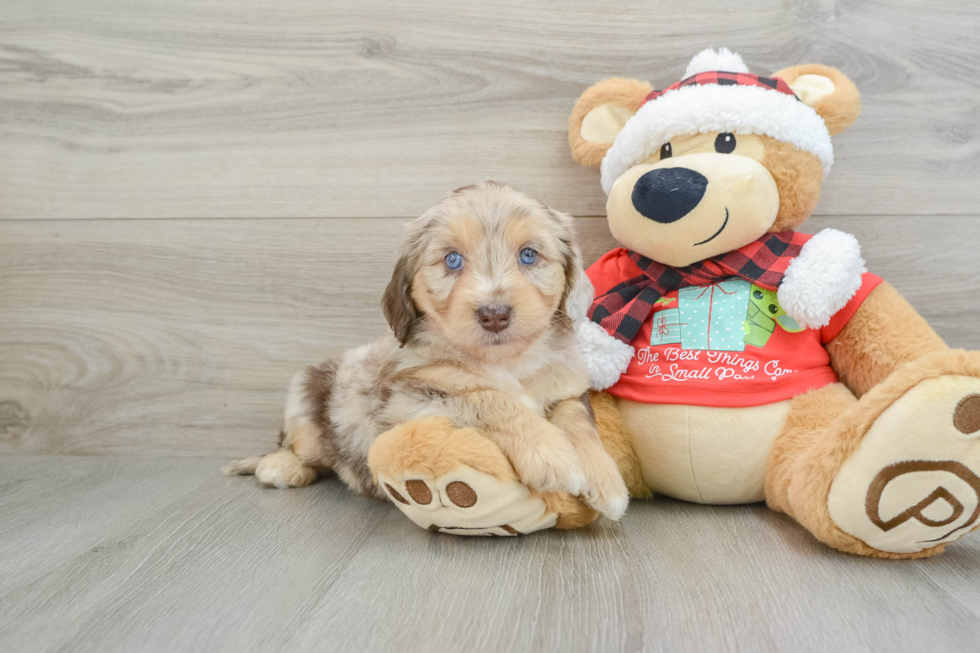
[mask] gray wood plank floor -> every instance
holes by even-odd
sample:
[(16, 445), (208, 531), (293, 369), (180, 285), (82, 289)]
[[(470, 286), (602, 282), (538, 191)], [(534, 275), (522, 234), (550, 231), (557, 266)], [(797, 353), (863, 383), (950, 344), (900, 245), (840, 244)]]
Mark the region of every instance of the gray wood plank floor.
[(931, 560), (888, 562), (846, 556), (822, 546), (791, 521), (760, 506), (708, 507), (667, 500), (633, 503), (621, 524), (600, 523), (579, 532), (546, 532), (513, 539), (460, 538), (424, 532), (387, 504), (354, 496), (333, 478), (299, 490), (262, 489), (251, 479), (221, 477), (216, 460), (0, 456), (0, 650), (15, 652), (210, 651), (639, 651), (976, 651), (980, 632), (980, 537), (968, 538)]

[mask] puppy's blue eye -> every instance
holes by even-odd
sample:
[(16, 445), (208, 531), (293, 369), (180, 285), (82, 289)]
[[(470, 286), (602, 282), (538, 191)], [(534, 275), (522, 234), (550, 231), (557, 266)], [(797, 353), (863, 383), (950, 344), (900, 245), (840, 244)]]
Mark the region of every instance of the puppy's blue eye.
[(526, 265), (531, 265), (535, 263), (537, 259), (538, 255), (536, 251), (530, 248), (526, 248), (521, 251), (520, 256), (520, 260), (521, 264)]
[(451, 252), (445, 256), (445, 262), (447, 267), (452, 270), (460, 270), (463, 264), (463, 259), (462, 255), (456, 252)]

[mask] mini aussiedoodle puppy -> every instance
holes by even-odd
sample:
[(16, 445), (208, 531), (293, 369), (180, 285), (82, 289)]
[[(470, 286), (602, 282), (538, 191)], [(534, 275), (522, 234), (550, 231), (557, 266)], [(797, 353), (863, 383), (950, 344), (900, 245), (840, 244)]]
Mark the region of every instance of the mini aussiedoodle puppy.
[(298, 373), (290, 387), (278, 452), (235, 462), (224, 470), (230, 474), (254, 474), (260, 482), (280, 488), (305, 486), (331, 470), (352, 489), (368, 496), (388, 498), (422, 528), (462, 534), (519, 534), (554, 526), (572, 528), (591, 522), (598, 512), (617, 520), (626, 508), (628, 493), (616, 464), (600, 441), (588, 402), (588, 374), (575, 341), (572, 314), (583, 314), (593, 295), (574, 239), (572, 219), (505, 184), (487, 182), (458, 189), (412, 222), (381, 304), (394, 334)]

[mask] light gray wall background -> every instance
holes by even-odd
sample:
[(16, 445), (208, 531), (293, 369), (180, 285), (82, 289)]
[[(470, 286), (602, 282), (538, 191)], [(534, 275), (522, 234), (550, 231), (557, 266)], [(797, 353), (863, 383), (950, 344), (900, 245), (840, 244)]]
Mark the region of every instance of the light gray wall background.
[(980, 137), (980, 4), (967, 1), (800, 0), (563, 2), (380, 0), (4, 0), (0, 20), (0, 453), (229, 456), (264, 452), (275, 440), (287, 381), (298, 367), (385, 333), (379, 301), (403, 224), (457, 186), (488, 178), (509, 182), (574, 215), (590, 261), (612, 246), (596, 171), (578, 167), (568, 153), (564, 127), (573, 102), (587, 86), (609, 75), (646, 78), (659, 87), (677, 81), (691, 55), (708, 46), (739, 50), (755, 73), (770, 73), (786, 65), (815, 61), (839, 67), (856, 82), (864, 97), (864, 115), (835, 141), (837, 161), (808, 231), (833, 226), (857, 234), (871, 269), (894, 283), (953, 346), (979, 348), (977, 290), (980, 286)]

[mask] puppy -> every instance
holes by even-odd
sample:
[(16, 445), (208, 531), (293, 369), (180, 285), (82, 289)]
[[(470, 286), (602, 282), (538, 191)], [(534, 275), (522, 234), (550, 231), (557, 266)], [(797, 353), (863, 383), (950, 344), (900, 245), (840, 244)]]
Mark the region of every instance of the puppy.
[(627, 491), (615, 464), (602, 446), (588, 406), (588, 374), (575, 342), (570, 306), (583, 313), (593, 294), (573, 234), (572, 220), (505, 184), (487, 182), (458, 189), (411, 223), (381, 305), (394, 334), (298, 373), (290, 387), (278, 452), (236, 462), (224, 470), (230, 474), (255, 474), (260, 482), (282, 488), (303, 486), (332, 470), (352, 489), (367, 496), (387, 497), (373, 480), (367, 453), (379, 435), (399, 424), (422, 417), (447, 416), (458, 428), (476, 428), (500, 447), (524, 484), (540, 492), (566, 491), (581, 498), (600, 513), (618, 519), (626, 508)]

